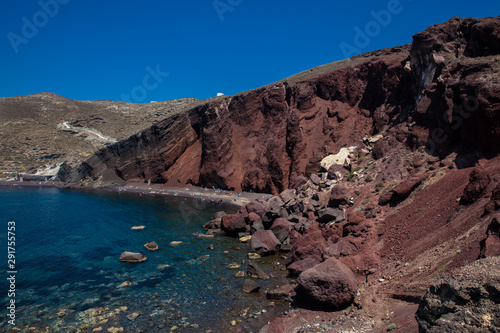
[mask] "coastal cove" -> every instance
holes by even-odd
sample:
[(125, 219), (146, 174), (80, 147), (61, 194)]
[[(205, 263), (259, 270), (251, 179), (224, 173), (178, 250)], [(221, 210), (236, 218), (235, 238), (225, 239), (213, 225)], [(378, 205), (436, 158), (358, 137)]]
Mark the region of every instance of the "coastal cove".
[[(122, 190), (118, 192), (67, 190), (49, 187), (0, 186), (0, 206), (4, 228), (0, 233), (2, 237), (1, 245), (3, 253), (7, 253), (7, 222), (16, 221), (16, 327), (27, 332), (32, 326), (41, 331), (62, 332), (90, 331), (100, 327), (104, 330), (121, 327), (127, 332), (165, 332), (175, 327), (182, 332), (229, 331), (232, 320), (241, 320), (240, 313), (258, 313), (246, 324), (255, 328), (261, 327), (277, 312), (287, 305), (277, 302), (274, 308), (265, 307), (269, 302), (260, 294), (245, 294), (241, 289), (244, 279), (235, 276), (237, 270), (227, 269), (229, 264), (238, 263), (244, 271), (247, 261), (247, 246), (232, 238), (217, 235), (213, 238), (199, 238), (192, 234), (204, 233), (203, 226), (217, 211), (236, 212), (238, 208), (207, 199), (200, 200), (161, 194), (143, 195)], [(118, 258), (123, 251), (141, 252), (148, 258), (145, 262), (137, 264), (119, 262)], [(151, 253), (143, 245), (155, 240), (161, 248)], [(259, 281), (263, 289), (271, 288), (276, 279)], [(262, 267), (272, 271), (272, 257), (262, 260)], [(7, 331), (12, 327), (2, 315), (0, 330)], [(2, 279), (0, 287), (3, 291), (9, 290), (8, 281)], [(183, 242), (178, 247), (168, 246), (173, 241)], [(135, 226), (145, 226), (143, 230), (131, 230)], [(2, 293), (2, 300), (8, 302), (7, 293)]]

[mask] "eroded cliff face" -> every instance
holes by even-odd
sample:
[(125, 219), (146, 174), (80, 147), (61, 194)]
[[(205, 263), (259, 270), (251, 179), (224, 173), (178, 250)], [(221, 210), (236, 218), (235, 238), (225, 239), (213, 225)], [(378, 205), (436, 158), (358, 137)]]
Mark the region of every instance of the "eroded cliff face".
[(275, 193), (287, 188), (299, 176), (318, 171), (321, 158), (345, 146), (356, 145), (362, 149), (364, 136), (388, 131), (411, 150), (426, 146), (429, 154), (443, 157), (457, 150), (464, 155), (457, 156), (457, 165), (468, 165), (474, 162), (478, 152), (496, 154), (500, 148), (499, 82), (500, 60), (500, 18), (492, 18), (480, 20), (455, 18), (448, 22), (434, 26), (415, 36), (411, 47), (401, 47), (373, 52), (315, 69), (272, 85), (233, 96), (216, 99), (186, 112), (164, 120), (142, 132), (103, 150), (86, 160), (72, 176), (73, 181), (83, 178), (94, 180), (101, 178), (159, 182), (174, 185), (193, 184), (228, 189)]

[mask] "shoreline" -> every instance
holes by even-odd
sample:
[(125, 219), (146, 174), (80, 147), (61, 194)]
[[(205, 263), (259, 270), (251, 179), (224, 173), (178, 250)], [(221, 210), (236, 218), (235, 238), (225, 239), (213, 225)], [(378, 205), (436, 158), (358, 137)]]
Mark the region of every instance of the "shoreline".
[(58, 181), (17, 181), (0, 179), (0, 186), (5, 187), (50, 187), (71, 190), (98, 191), (125, 193), (132, 193), (144, 195), (158, 195), (196, 199), (216, 203), (223, 203), (229, 205), (240, 207), (244, 206), (248, 203), (257, 199), (269, 199), (274, 195), (261, 193), (243, 192), (238, 192), (216, 189), (212, 189), (189, 185), (182, 187), (171, 187), (164, 184), (150, 184), (129, 182), (122, 186), (115, 186), (95, 188), (89, 187), (72, 187)]

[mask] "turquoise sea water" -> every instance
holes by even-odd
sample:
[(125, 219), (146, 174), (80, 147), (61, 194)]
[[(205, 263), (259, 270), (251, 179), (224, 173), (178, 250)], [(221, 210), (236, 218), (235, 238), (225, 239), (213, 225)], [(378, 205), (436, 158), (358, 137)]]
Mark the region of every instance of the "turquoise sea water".
[[(7, 277), (7, 230), (9, 221), (15, 221), (16, 296), (16, 325), (26, 331), (31, 327), (36, 327), (38, 331), (63, 332), (89, 331), (101, 327), (105, 333), (110, 327), (123, 328), (125, 332), (168, 332), (173, 327), (186, 332), (226, 331), (234, 314), (248, 307), (258, 309), (260, 297), (246, 295), (240, 290), (243, 279), (235, 277), (236, 271), (226, 268), (229, 263), (245, 263), (246, 252), (236, 240), (221, 236), (211, 239), (199, 239), (192, 233), (203, 232), (202, 224), (211, 219), (216, 211), (234, 212), (236, 208), (182, 198), (128, 194), (69, 191), (52, 188), (28, 188), (0, 187), (0, 242), (4, 260), (0, 262)], [(5, 312), (0, 318), (0, 332), (13, 328), (8, 322), (7, 312), (9, 283), (4, 277), (0, 282), (0, 301)], [(123, 263), (117, 260), (123, 251), (140, 252), (148, 257), (147, 261), (137, 264)], [(160, 246), (160, 251), (150, 252), (142, 245), (155, 240)], [(182, 245), (175, 247), (168, 246), (171, 241), (183, 241)], [(144, 230), (130, 230), (134, 226), (144, 225)], [(127, 280), (131, 286), (118, 287)], [(215, 250), (207, 249), (212, 243)]]

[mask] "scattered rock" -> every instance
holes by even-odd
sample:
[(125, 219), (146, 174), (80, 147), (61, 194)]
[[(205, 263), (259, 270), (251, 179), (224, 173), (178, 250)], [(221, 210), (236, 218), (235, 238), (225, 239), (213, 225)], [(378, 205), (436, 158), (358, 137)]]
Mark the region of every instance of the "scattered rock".
[(295, 293), (294, 289), (291, 285), (287, 283), (287, 284), (281, 286), (271, 291), (267, 291), (266, 294), (266, 298), (269, 299), (275, 300), (284, 299), (288, 297), (293, 296)]
[(130, 321), (134, 320), (140, 316), (142, 315), (138, 312), (134, 312), (130, 314), (127, 317), (127, 319), (132, 320)]
[(147, 258), (143, 255), (140, 253), (136, 253), (125, 251), (120, 256), (119, 260), (122, 262), (137, 263), (147, 260)]
[(239, 240), (240, 242), (244, 243), (248, 243), (252, 238), (252, 236), (251, 235), (247, 235), (247, 236), (240, 237)]
[(332, 189), (330, 193), (329, 204), (332, 207), (338, 207), (341, 205), (347, 205), (351, 196), (350, 192), (346, 186), (342, 185), (337, 185), (332, 188)]
[(357, 291), (357, 287), (358, 283), (353, 272), (344, 264), (335, 258), (331, 258), (326, 261), (315, 266), (303, 272), (298, 278), (297, 296), (303, 301), (313, 306), (320, 306), (328, 308), (337, 308), (348, 305), (353, 301)]
[(262, 270), (256, 263), (249, 263), (247, 269), (247, 275), (253, 278), (268, 279), (269, 277), (269, 275)]
[(181, 241), (173, 241), (169, 243), (169, 246), (174, 247), (176, 247), (181, 245), (184, 243)]
[(293, 262), (304, 259), (308, 257), (312, 257), (318, 261), (321, 261), (324, 250), (327, 244), (323, 236), (318, 223), (312, 224), (303, 236), (296, 240), (293, 245), (293, 249), (291, 254), (291, 258)]
[(251, 260), (255, 260), (263, 258), (258, 254), (256, 253), (248, 253), (248, 258)]
[(243, 284), (243, 285), (242, 289), (247, 293), (251, 293), (256, 292), (260, 290), (260, 286), (253, 280), (250, 279), (246, 279)]
[(251, 252), (255, 252), (262, 256), (263, 255), (269, 255), (275, 253), (281, 242), (279, 241), (271, 230), (257, 230), (253, 235), (250, 242), (250, 248)]
[(310, 177), (312, 183), (317, 186), (320, 184), (321, 180), (318, 175), (314, 174), (311, 174)]
[(155, 251), (159, 249), (158, 245), (155, 241), (151, 241), (153, 242), (150, 242), (144, 245), (147, 249), (151, 251)]
[(419, 306), (416, 317), (421, 332), (437, 333), (444, 332), (500, 332), (500, 309), (499, 305), (500, 293), (500, 257), (491, 257), (478, 260), (455, 271), (451, 274), (432, 283)]
[(327, 175), (328, 179), (333, 180), (341, 180), (346, 176), (348, 172), (343, 166), (339, 165), (333, 165), (328, 169), (328, 173)]
[(344, 220), (345, 219), (344, 212), (342, 209), (334, 208), (327, 207), (318, 211), (318, 217), (317, 221), (320, 223), (339, 222)]
[(285, 190), (280, 193), (280, 196), (286, 206), (289, 202), (296, 199), (297, 197), (294, 190), (292, 189), (289, 189)]
[(230, 264), (226, 267), (229, 269), (238, 269), (242, 266), (239, 264), (233, 263), (231, 264)]
[(291, 188), (292, 188), (296, 190), (300, 189), (300, 188), (306, 184), (307, 184), (308, 180), (306, 177), (302, 176), (297, 176), (293, 182)]
[(315, 265), (319, 264), (319, 261), (311, 257), (309, 257), (302, 260), (297, 261), (288, 266), (287, 268), (289, 272), (290, 276), (295, 277), (299, 276), (300, 274), (310, 268), (314, 267)]
[(132, 285), (130, 281), (126, 281), (122, 283), (116, 288), (122, 288), (127, 287)]
[(145, 226), (134, 226), (130, 228), (133, 230), (141, 230), (145, 229)]

